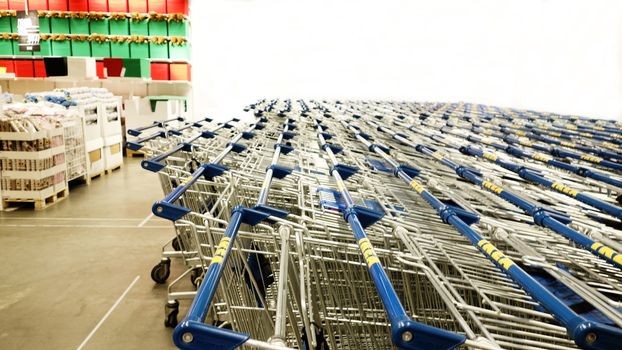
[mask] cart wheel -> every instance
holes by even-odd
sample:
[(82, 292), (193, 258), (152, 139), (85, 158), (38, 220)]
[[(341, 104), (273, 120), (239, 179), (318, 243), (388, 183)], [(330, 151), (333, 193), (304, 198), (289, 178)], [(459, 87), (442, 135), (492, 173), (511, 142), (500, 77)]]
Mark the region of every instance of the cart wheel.
[(190, 276), (191, 281), (194, 286), (197, 287), (199, 286), (200, 282), (199, 280), (202, 280), (203, 269), (199, 267), (200, 268), (194, 268)]
[(159, 284), (161, 284), (165, 283), (168, 278), (170, 274), (170, 259), (165, 259), (167, 260), (163, 260), (152, 268), (151, 273), (151, 277), (153, 281)]
[(181, 244), (180, 240), (179, 242), (179, 237), (176, 237), (172, 240), (171, 244), (174, 250), (177, 251), (182, 251)]
[(172, 328), (176, 327), (178, 323), (177, 317), (179, 310), (179, 302), (176, 300), (172, 301), (169, 301), (165, 306), (165, 327)]

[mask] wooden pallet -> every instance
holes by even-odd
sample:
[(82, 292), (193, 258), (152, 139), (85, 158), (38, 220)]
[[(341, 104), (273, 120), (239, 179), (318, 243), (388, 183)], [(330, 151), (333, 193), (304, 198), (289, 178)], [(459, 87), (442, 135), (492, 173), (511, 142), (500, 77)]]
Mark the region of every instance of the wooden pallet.
[(120, 164), (115, 167), (110, 169), (106, 169), (105, 172), (107, 175), (112, 173), (112, 172), (116, 170), (120, 170), (122, 168), (122, 164)]
[(87, 186), (91, 184), (91, 177), (86, 174), (82, 175), (69, 181), (70, 184), (83, 183), (85, 183)]
[(136, 157), (144, 157), (145, 155), (145, 153), (141, 151), (134, 151), (127, 148), (126, 149), (126, 157), (131, 157), (129, 158)]
[(9, 209), (17, 206), (21, 206), (25, 203), (34, 203), (34, 210), (42, 210), (66, 198), (69, 194), (69, 190), (66, 188), (48, 197), (41, 199), (23, 199), (3, 198), (2, 200), (4, 210)]

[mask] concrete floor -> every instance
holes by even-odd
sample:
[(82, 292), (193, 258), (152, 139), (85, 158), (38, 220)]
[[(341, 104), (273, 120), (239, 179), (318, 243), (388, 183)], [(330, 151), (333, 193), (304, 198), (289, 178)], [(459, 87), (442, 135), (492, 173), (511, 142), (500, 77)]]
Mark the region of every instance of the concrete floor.
[[(157, 285), (150, 279), (150, 270), (159, 260), (161, 247), (173, 234), (172, 223), (149, 216), (152, 202), (163, 197), (157, 176), (141, 169), (138, 159), (126, 159), (122, 169), (93, 180), (90, 186), (82, 185), (71, 188), (68, 198), (42, 211), (24, 208), (11, 212), (0, 212), (0, 256), (2, 263), (0, 271), (0, 349), (175, 349), (171, 340), (171, 330), (163, 326), (166, 285)], [(103, 322), (98, 324), (126, 291), (127, 292)]]

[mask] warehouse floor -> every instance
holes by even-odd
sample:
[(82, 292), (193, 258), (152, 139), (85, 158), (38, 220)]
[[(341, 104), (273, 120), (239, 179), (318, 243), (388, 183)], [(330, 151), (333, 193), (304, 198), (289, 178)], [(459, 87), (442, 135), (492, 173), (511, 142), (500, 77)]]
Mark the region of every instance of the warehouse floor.
[[(163, 196), (157, 176), (140, 169), (140, 159), (126, 159), (122, 169), (93, 180), (90, 186), (83, 185), (72, 188), (68, 198), (42, 211), (24, 208), (11, 212), (0, 212), (0, 256), (3, 264), (0, 275), (0, 349), (173, 349), (170, 330), (163, 326), (166, 285), (155, 285), (149, 274), (153, 265), (159, 261), (160, 247), (173, 236), (172, 224), (149, 215), (151, 204)], [(172, 263), (173, 277), (179, 264)]]

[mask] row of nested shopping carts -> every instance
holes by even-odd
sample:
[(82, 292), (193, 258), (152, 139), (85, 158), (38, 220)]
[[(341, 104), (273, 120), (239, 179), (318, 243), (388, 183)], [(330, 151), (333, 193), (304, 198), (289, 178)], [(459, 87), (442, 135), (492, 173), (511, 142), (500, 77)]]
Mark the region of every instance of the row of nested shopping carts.
[[(141, 167), (158, 175), (166, 197), (152, 205), (153, 214), (173, 221), (176, 235), (163, 247), (161, 260), (150, 273), (155, 283), (169, 283), (164, 325), (174, 327), (173, 342), (181, 349), (232, 349), (240, 346), (263, 349), (554, 349), (622, 349), (622, 236), (622, 176), (622, 123), (462, 103), (423, 103), (364, 101), (261, 100), (244, 108), (253, 115), (249, 123), (236, 119), (218, 123), (208, 118), (195, 122), (173, 119), (127, 131), (136, 138), (126, 146), (147, 153)], [(183, 266), (183, 273), (170, 279), (172, 260)]]

